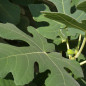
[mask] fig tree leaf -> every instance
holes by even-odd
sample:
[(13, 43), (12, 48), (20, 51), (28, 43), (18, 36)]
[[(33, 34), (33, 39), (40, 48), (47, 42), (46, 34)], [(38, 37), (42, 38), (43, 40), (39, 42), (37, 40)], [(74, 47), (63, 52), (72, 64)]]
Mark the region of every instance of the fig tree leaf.
[(50, 12), (52, 13), (48, 12), (43, 12), (47, 18), (49, 18), (53, 20), (58, 21), (66, 25), (67, 27), (74, 28), (81, 30), (86, 32), (86, 26), (84, 25), (83, 27), (83, 24), (78, 22), (78, 21), (71, 17), (67, 15), (60, 13)]
[(86, 0), (71, 0), (72, 3), (71, 3), (73, 7), (75, 5), (76, 6), (80, 3)]
[(67, 33), (66, 29), (59, 29), (58, 32), (59, 36), (63, 39), (61, 40), (66, 40), (67, 38)]
[(55, 43), (56, 45), (60, 45), (58, 44), (62, 43), (62, 39), (61, 38), (58, 38), (54, 39), (53, 43)]
[(78, 61), (86, 60), (85, 59), (86, 57), (82, 54), (80, 54), (79, 58), (78, 56)]
[[(57, 36), (59, 36), (58, 31), (60, 28), (64, 28), (66, 26), (64, 24), (57, 22), (54, 21), (44, 17), (43, 14), (39, 13), (42, 11), (46, 11), (50, 12), (49, 8), (47, 8), (49, 7), (43, 4), (32, 4), (28, 6), (30, 7), (29, 8), (32, 14), (34, 19), (36, 22), (37, 27), (37, 31), (43, 36), (49, 39), (54, 39), (52, 40), (56, 39)], [(61, 1), (57, 0), (48, 0), (53, 3), (54, 3), (57, 8), (59, 13), (63, 13), (69, 15), (75, 19), (79, 22), (81, 22), (81, 20), (86, 19), (86, 14), (83, 12), (79, 10), (76, 10), (72, 15), (71, 12), (71, 0), (59, 0)], [(83, 36), (84, 32), (83, 31), (76, 29), (77, 31), (75, 31), (75, 32), (73, 30), (73, 29), (68, 27), (67, 30), (68, 33), (70, 33), (65, 35), (70, 36), (75, 36), (78, 32), (80, 34), (80, 32)], [(34, 9), (35, 7), (35, 11)], [(74, 34), (72, 33), (74, 32), (74, 33)]]
[[(62, 25), (61, 23), (58, 23), (43, 16), (44, 15), (40, 12), (43, 11), (50, 11), (48, 6), (43, 4), (32, 4), (28, 6), (30, 7), (29, 8), (32, 14), (34, 19), (37, 23), (35, 24), (38, 26), (37, 30), (40, 34), (49, 39), (55, 39), (56, 37), (57, 35), (58, 37), (58, 29), (63, 26)], [(35, 7), (35, 11), (34, 9)], [(40, 26), (39, 27), (39, 25), (40, 25)]]
[(65, 14), (70, 14), (71, 2), (71, 0), (47, 0), (49, 1), (53, 3), (54, 3), (54, 4), (58, 10), (59, 13), (65, 13), (63, 14), (67, 13)]
[(15, 83), (11, 80), (0, 79), (0, 86), (24, 86), (22, 85), (15, 85)]
[[(76, 6), (75, 6), (76, 11), (74, 13), (71, 13), (71, 9), (72, 8), (71, 5), (72, 3), (76, 5), (78, 4), (78, 2), (81, 2), (81, 0), (78, 1), (78, 0), (77, 1), (72, 0), (72, 2), (71, 2), (71, 0), (61, 0), (59, 1), (59, 0), (48, 0), (51, 1), (52, 3), (54, 3), (58, 10), (58, 13), (61, 13), (66, 15), (68, 15), (78, 21), (78, 22), (81, 23), (81, 21), (86, 19), (86, 14), (82, 11), (76, 9)], [(68, 31), (68, 33), (70, 33), (70, 34), (68, 34), (68, 36), (75, 36), (78, 32), (79, 34), (81, 33), (83, 35), (84, 33), (83, 31), (80, 30), (78, 31), (78, 29), (76, 29), (77, 31), (75, 31), (75, 33), (73, 34), (74, 31), (73, 30), (75, 29), (75, 27), (72, 27), (72, 28), (69, 27), (67, 27), (67, 31)], [(57, 21), (57, 24), (59, 21)], [(74, 28), (72, 29), (72, 28)], [(69, 30), (69, 29), (71, 29)], [(76, 3), (77, 3), (77, 4)], [(70, 32), (69, 31), (70, 31)]]
[(25, 6), (28, 6), (28, 4), (31, 4), (38, 1), (39, 0), (12, 0), (14, 3)]
[(20, 19), (20, 21), (18, 25), (16, 26), (19, 28), (23, 31), (27, 33), (27, 27), (30, 26), (30, 19), (29, 21), (28, 17), (24, 16), (21, 16)]
[(4, 78), (9, 72), (11, 72), (14, 78), (14, 81), (16, 85), (23, 85), (29, 83), (34, 77), (34, 62), (38, 62), (39, 64), (39, 71), (42, 72), (48, 69), (51, 73), (47, 79), (46, 78), (45, 85), (48, 86), (80, 86), (76, 80), (73, 79), (71, 75), (69, 75), (65, 69), (66, 68), (70, 69), (74, 75), (80, 78), (81, 77), (83, 77), (83, 73), (79, 63), (74, 60), (71, 60), (63, 58), (60, 53), (54, 52), (54, 45), (50, 43), (48, 43), (46, 39), (37, 32), (35, 28), (31, 27), (28, 27), (28, 31), (34, 36), (32, 37), (26, 34), (20, 30), (15, 26), (12, 24), (8, 23), (4, 24), (0, 23), (0, 37), (11, 40), (21, 40), (26, 42), (30, 45), (26, 47), (19, 47), (13, 46), (9, 44), (0, 43), (0, 77)]
[[(32, 14), (34, 19), (37, 23), (35, 24), (39, 27), (37, 27), (37, 31), (43, 36), (49, 39), (53, 39), (53, 40), (58, 36), (59, 36), (57, 29), (58, 31), (60, 28), (64, 28), (66, 26), (58, 22), (57, 23), (54, 21), (44, 17), (40, 12), (41, 11), (46, 11), (50, 12), (49, 8), (45, 5), (43, 4), (34, 4), (36, 5), (32, 4), (28, 6), (30, 7), (29, 8)], [(61, 1), (57, 0), (48, 0), (53, 3), (54, 3), (57, 8), (59, 13), (62, 13), (70, 15), (78, 21), (80, 22), (82, 20), (86, 18), (86, 14), (83, 12), (78, 10), (72, 14), (71, 13), (71, 0), (59, 0)], [(72, 35), (73, 31), (70, 27), (69, 29), (68, 27), (68, 31), (66, 32), (71, 33), (69, 34), (65, 34), (68, 36), (75, 36), (78, 32), (79, 34), (83, 32), (82, 31), (77, 29), (77, 32), (76, 30), (74, 35), (73, 33)], [(71, 32), (68, 32), (69, 30), (70, 29), (70, 31)], [(75, 3), (77, 2), (72, 2)], [(35, 11), (34, 9), (35, 7)]]
[(78, 29), (72, 28), (68, 28), (68, 36), (69, 36), (77, 38), (75, 36), (80, 34), (85, 35), (85, 32), (82, 31)]
[(80, 86), (86, 86), (86, 81), (83, 79), (78, 79), (80, 80), (76, 80), (80, 83)]
[(86, 12), (86, 1), (84, 1), (78, 5), (77, 8), (78, 9), (83, 11)]
[(86, 0), (79, 0), (79, 1), (76, 6), (81, 3), (85, 1), (86, 1)]
[(16, 5), (11, 3), (7, 0), (0, 0), (0, 21), (4, 23), (9, 22), (14, 24), (18, 24), (20, 20), (20, 8)]
[(71, 4), (72, 6), (77, 5), (80, 0), (71, 0), (72, 3)]

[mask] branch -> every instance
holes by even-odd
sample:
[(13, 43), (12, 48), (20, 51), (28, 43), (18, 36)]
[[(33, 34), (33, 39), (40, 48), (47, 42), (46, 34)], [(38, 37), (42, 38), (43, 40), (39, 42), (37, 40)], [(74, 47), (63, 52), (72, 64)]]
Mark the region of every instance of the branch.
[(86, 64), (86, 60), (82, 62), (81, 61), (80, 65)]
[(85, 45), (86, 39), (86, 34), (85, 32), (85, 37), (84, 38), (81, 46), (79, 51), (78, 52), (75, 56), (75, 58), (78, 58), (82, 51)]

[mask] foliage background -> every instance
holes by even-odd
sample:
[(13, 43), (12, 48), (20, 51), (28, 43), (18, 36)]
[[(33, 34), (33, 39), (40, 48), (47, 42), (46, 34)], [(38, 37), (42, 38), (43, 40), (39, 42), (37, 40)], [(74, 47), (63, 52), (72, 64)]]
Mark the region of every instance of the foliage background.
[(82, 34), (82, 40), (83, 38), (85, 33), (81, 30), (73, 28), (75, 27), (69, 28), (71, 27), (66, 28), (66, 25), (59, 22), (57, 22), (46, 17), (40, 11), (56, 12), (71, 16), (73, 18), (79, 22), (83, 21), (81, 20), (86, 20), (86, 13), (76, 8), (77, 4), (81, 3), (82, 2), (86, 0), (0, 0), (0, 50), (0, 78), (1, 76), (0, 82), (0, 86), (86, 86), (86, 65), (84, 65), (80, 67), (79, 62), (86, 60), (86, 55), (85, 51), (86, 49), (86, 45), (84, 48), (82, 53), (77, 60), (78, 61), (73, 60), (73, 61), (68, 59), (66, 52), (67, 51), (66, 44), (66, 43), (62, 41), (68, 38), (71, 50), (72, 49), (73, 49), (77, 46), (79, 34)]

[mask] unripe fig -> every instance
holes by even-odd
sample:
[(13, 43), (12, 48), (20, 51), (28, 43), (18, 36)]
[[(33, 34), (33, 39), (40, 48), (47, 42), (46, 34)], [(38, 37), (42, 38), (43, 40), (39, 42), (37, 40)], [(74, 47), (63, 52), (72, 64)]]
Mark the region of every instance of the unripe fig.
[(73, 50), (69, 49), (67, 51), (68, 56), (69, 55), (71, 55), (75, 53)]

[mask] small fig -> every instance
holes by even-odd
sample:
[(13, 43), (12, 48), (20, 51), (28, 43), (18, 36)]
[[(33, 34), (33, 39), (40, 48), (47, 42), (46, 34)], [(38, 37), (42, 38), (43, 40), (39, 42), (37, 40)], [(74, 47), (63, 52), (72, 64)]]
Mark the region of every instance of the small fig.
[(69, 55), (73, 55), (75, 52), (73, 50), (69, 49), (67, 51), (68, 56)]

